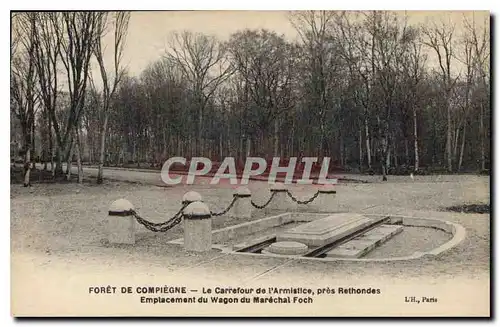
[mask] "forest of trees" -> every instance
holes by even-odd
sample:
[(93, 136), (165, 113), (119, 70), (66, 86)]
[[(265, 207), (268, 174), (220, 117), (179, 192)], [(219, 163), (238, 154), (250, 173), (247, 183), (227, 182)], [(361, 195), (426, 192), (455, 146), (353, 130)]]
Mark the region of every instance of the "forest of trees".
[[(202, 156), (221, 161), (229, 155), (241, 162), (248, 156), (273, 157), (329, 157), (338, 169), (389, 174), (400, 171), (439, 172), (488, 171), (490, 164), (490, 40), (489, 19), (479, 21), (465, 15), (461, 21), (432, 20), (422, 25), (409, 24), (404, 15), (383, 11), (357, 12), (312, 11), (287, 13), (289, 21), (300, 36), (294, 41), (269, 30), (240, 30), (221, 40), (211, 35), (181, 30), (170, 35), (164, 54), (136, 76), (127, 73), (122, 62), (130, 13), (75, 12), (53, 13), (14, 13), (12, 18), (11, 67), (11, 138), (19, 140), (24, 161), (28, 163), (38, 157), (54, 175), (63, 174), (61, 163), (76, 161), (80, 171), (83, 162), (99, 164), (100, 170), (98, 181), (102, 182), (104, 165), (160, 165), (171, 156)], [(102, 50), (107, 47), (113, 51), (112, 62), (107, 62)], [(103, 44), (104, 36), (110, 33), (113, 44)], [(94, 60), (99, 69), (89, 69)], [(25, 166), (28, 185), (29, 165)]]

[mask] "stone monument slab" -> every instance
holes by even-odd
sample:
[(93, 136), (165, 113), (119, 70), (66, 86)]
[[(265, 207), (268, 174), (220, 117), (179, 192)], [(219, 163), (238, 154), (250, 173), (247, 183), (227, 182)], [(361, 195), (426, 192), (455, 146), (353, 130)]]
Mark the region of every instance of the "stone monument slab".
[(322, 246), (340, 239), (358, 231), (385, 218), (369, 218), (359, 214), (347, 213), (337, 213), (324, 218), (315, 220), (306, 224), (300, 225), (285, 231), (277, 235), (277, 241), (291, 241), (300, 242), (312, 247)]
[(393, 225), (381, 225), (356, 238), (349, 241), (327, 252), (326, 256), (329, 257), (356, 258), (360, 258), (372, 250), (377, 246), (386, 241), (403, 230), (403, 226)]

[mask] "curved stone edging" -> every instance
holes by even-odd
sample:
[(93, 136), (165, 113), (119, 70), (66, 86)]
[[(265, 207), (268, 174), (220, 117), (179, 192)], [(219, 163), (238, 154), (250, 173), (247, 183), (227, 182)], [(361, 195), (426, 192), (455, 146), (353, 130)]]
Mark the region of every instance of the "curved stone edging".
[[(380, 216), (389, 215), (393, 224), (401, 223), (404, 226), (408, 226), (434, 228), (439, 229), (447, 233), (452, 235), (452, 238), (445, 243), (429, 251), (423, 252), (418, 251), (408, 256), (385, 258), (373, 258), (369, 259), (357, 258), (313, 258), (294, 255), (281, 255), (269, 253), (261, 254), (235, 251), (232, 246), (214, 243), (211, 248), (229, 254), (242, 255), (262, 257), (263, 255), (267, 257), (284, 258), (298, 260), (309, 260), (325, 262), (344, 261), (371, 262), (378, 262), (401, 261), (418, 259), (427, 256), (437, 256), (455, 247), (465, 239), (467, 234), (465, 228), (459, 224), (452, 222), (436, 218), (424, 218), (409, 216), (396, 215), (392, 216), (389, 214), (372, 214), (360, 213), (366, 216)], [(293, 213), (284, 213), (275, 216), (267, 217), (254, 221), (247, 222), (213, 231), (214, 236), (220, 234), (231, 233), (241, 228), (246, 229), (254, 224), (261, 223), (272, 226), (279, 222), (289, 221), (293, 221)], [(166, 243), (179, 245), (183, 244), (183, 238), (180, 238)], [(299, 214), (308, 214), (306, 211)], [(326, 215), (323, 212), (321, 216)], [(220, 237), (213, 237), (217, 239)]]
[[(425, 256), (437, 256), (453, 248), (462, 242), (466, 237), (466, 231), (464, 227), (456, 223), (434, 218), (424, 218), (404, 216), (396, 215), (398, 216), (391, 216), (391, 219), (400, 220), (403, 226), (411, 226), (433, 228), (440, 229), (448, 233), (453, 235), (453, 237), (445, 243), (434, 249), (429, 251), (423, 252), (418, 251), (409, 256), (386, 258), (373, 258), (369, 259), (355, 258), (312, 258), (293, 255), (278, 255), (270, 253), (266, 253), (265, 256), (268, 257), (284, 258), (298, 260), (309, 260), (326, 262), (343, 261), (370, 262), (377, 262), (400, 261), (419, 259)], [(238, 255), (262, 256), (262, 254), (231, 251), (228, 247), (221, 250), (224, 251), (228, 251)], [(381, 215), (364, 214), (368, 216), (379, 216)]]

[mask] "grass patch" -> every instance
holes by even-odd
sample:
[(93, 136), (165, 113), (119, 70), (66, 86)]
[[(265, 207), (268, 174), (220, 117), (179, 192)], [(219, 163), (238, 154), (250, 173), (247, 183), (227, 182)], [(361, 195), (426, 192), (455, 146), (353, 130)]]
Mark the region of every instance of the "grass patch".
[(447, 207), (444, 209), (447, 211), (457, 212), (464, 213), (485, 214), (489, 214), (490, 212), (490, 205), (488, 204), (462, 204), (464, 205), (459, 205)]

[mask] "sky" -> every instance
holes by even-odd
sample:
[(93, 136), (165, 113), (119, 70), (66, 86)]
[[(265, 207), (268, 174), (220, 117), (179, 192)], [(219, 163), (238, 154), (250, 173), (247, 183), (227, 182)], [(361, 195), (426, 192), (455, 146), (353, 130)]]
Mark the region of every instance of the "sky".
[[(259, 29), (263, 28), (275, 31), (279, 34), (284, 34), (286, 38), (293, 40), (298, 36), (287, 16), (289, 12), (285, 11), (137, 11), (131, 13), (126, 45), (123, 62), (128, 68), (130, 75), (138, 75), (151, 62), (161, 57), (166, 51), (168, 35), (175, 31), (190, 30), (196, 32), (215, 35), (221, 39), (227, 39), (229, 35), (239, 30), (247, 28), (252, 29)], [(481, 21), (490, 14), (486, 11), (456, 11), (452, 12), (436, 11), (398, 11), (400, 15), (408, 14), (409, 24), (424, 23), (429, 19), (435, 19), (454, 22), (459, 33), (462, 29), (462, 19), (464, 14), (470, 17), (474, 16), (477, 21)], [(112, 49), (112, 37), (111, 33), (103, 40), (108, 45), (108, 49)], [(104, 61), (111, 64), (113, 53), (107, 50)]]

